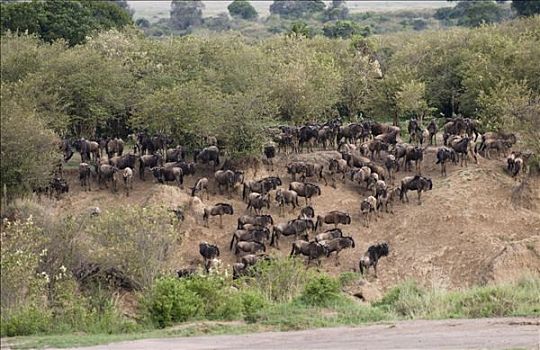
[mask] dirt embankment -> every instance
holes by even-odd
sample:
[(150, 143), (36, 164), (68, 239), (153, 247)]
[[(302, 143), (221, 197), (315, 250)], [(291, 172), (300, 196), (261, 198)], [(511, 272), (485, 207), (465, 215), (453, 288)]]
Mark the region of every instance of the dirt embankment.
[[(499, 282), (516, 279), (525, 274), (540, 274), (540, 182), (531, 180), (525, 206), (515, 206), (511, 200), (511, 194), (516, 182), (504, 173), (502, 160), (487, 160), (480, 158), (480, 164), (469, 163), (468, 167), (448, 165), (448, 176), (442, 178), (434, 160), (435, 148), (430, 146), (426, 152), (422, 174), (433, 178), (433, 190), (422, 195), (422, 205), (416, 204), (416, 193), (410, 193), (411, 202), (407, 204), (397, 203), (392, 214), (384, 214), (368, 228), (364, 227), (360, 215), (360, 201), (369, 194), (365, 189), (348, 182), (337, 181), (337, 188), (321, 184), (322, 195), (312, 201), (317, 214), (338, 209), (352, 214), (352, 224), (342, 228), (356, 241), (356, 248), (340, 252), (340, 265), (336, 266), (334, 258), (324, 260), (322, 268), (333, 274), (357, 269), (359, 258), (370, 244), (384, 240), (389, 242), (391, 253), (379, 263), (379, 277), (368, 276), (368, 283), (375, 296), (395, 284), (411, 278), (429, 286), (457, 288), (494, 281)], [(69, 178), (72, 191), (55, 205), (59, 213), (69, 211), (83, 211), (90, 206), (98, 206), (103, 210), (120, 204), (182, 206), (186, 208), (187, 218), (180, 228), (187, 237), (176, 250), (174, 258), (178, 267), (199, 262), (198, 243), (203, 240), (219, 244), (224, 264), (231, 264), (236, 261), (228, 246), (238, 216), (244, 214), (246, 205), (241, 201), (241, 189), (230, 199), (225, 195), (211, 194), (209, 201), (190, 198), (187, 190), (195, 181), (195, 177), (187, 177), (184, 189), (154, 183), (149, 173), (145, 181), (135, 180), (134, 189), (127, 199), (122, 191), (115, 195), (105, 189), (81, 192), (73, 173)], [(223, 217), (224, 229), (219, 229), (217, 218), (210, 219), (210, 229), (202, 226), (202, 207), (219, 202), (229, 202), (233, 204), (236, 215)], [(335, 156), (336, 152), (317, 152), (309, 154), (278, 157), (273, 175), (280, 175), (286, 188), (291, 180), (285, 171), (285, 164), (291, 160), (301, 159), (321, 161)], [(274, 201), (270, 212), (278, 223), (298, 216), (298, 211), (279, 217)], [(271, 247), (268, 253), (284, 256), (290, 252), (288, 238), (283, 238), (280, 251)], [(212, 170), (200, 170), (196, 176), (206, 176), (212, 180)], [(400, 179), (413, 173), (398, 172), (396, 178)], [(260, 169), (257, 179), (271, 173)], [(246, 177), (250, 181), (254, 174), (250, 171)]]

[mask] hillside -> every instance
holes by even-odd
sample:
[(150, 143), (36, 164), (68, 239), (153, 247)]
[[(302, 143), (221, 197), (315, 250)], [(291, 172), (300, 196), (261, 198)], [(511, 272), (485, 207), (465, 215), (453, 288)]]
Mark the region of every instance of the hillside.
[[(434, 160), (435, 147), (429, 147), (423, 167), (423, 174), (433, 178), (433, 190), (422, 195), (422, 205), (416, 205), (416, 193), (410, 193), (410, 204), (395, 204), (394, 214), (385, 214), (368, 228), (364, 227), (359, 212), (360, 201), (368, 195), (350, 182), (344, 184), (337, 180), (337, 189), (321, 184), (322, 195), (312, 201), (317, 214), (333, 210), (348, 211), (352, 216), (352, 224), (342, 229), (354, 237), (357, 248), (340, 253), (340, 265), (336, 266), (333, 257), (323, 260), (322, 268), (333, 274), (356, 270), (359, 258), (369, 245), (382, 240), (388, 241), (391, 248), (390, 256), (379, 263), (379, 276), (376, 280), (371, 273), (368, 279), (376, 294), (406, 279), (414, 279), (425, 285), (444, 287), (452, 289), (490, 282), (511, 281), (527, 273), (539, 274), (540, 269), (540, 194), (538, 190), (528, 195), (526, 206), (514, 207), (510, 200), (512, 189), (517, 183), (504, 173), (502, 160), (488, 160), (481, 158), (479, 165), (469, 164), (468, 168), (449, 165), (447, 178), (442, 178)], [(219, 244), (224, 264), (232, 264), (236, 260), (228, 248), (232, 232), (236, 227), (236, 218), (245, 213), (245, 205), (241, 200), (240, 190), (230, 201), (226, 196), (213, 195), (203, 203), (232, 202), (236, 215), (223, 217), (224, 228), (219, 230), (217, 217), (210, 220), (210, 228), (203, 227), (199, 208), (192, 207), (188, 189), (196, 179), (187, 177), (184, 191), (172, 186), (155, 184), (148, 173), (145, 183), (136, 178), (133, 192), (128, 199), (122, 192), (113, 195), (106, 189), (81, 192), (73, 173), (69, 178), (72, 191), (55, 205), (59, 213), (69, 208), (70, 212), (79, 211), (92, 206), (98, 206), (103, 210), (121, 203), (141, 205), (155, 204), (169, 206), (181, 205), (188, 208), (186, 220), (180, 228), (185, 234), (185, 239), (176, 249), (174, 266), (180, 267), (202, 262), (198, 252), (198, 243), (203, 240)], [(274, 170), (284, 181), (283, 187), (287, 187), (291, 179), (285, 173), (285, 164), (292, 159), (325, 160), (334, 153), (319, 151), (314, 153), (279, 157)], [(270, 247), (269, 254), (283, 256), (289, 254), (291, 238), (280, 239), (281, 251)], [(274, 201), (270, 212), (277, 222), (283, 222), (298, 215), (298, 211), (280, 218)], [(202, 174), (198, 172), (197, 177), (204, 175), (211, 178), (213, 173), (209, 169)], [(263, 170), (259, 170), (256, 179), (269, 175)], [(248, 170), (246, 179), (254, 179), (253, 172)], [(397, 172), (398, 181), (408, 173)], [(540, 188), (535, 182), (530, 188)]]

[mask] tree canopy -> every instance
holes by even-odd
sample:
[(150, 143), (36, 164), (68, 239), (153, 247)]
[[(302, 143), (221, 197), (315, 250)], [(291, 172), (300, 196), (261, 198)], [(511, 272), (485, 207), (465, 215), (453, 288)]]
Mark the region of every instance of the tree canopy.
[(71, 45), (83, 43), (87, 37), (100, 30), (106, 30), (112, 28), (120, 28), (132, 24), (131, 16), (120, 7), (111, 2), (95, 1), (74, 1), (46, 0), (41, 1), (6, 3), (1, 3), (1, 31), (23, 32), (34, 33), (47, 42), (51, 42), (58, 39), (64, 39)]
[(512, 1), (512, 8), (516, 11), (519, 16), (532, 16), (540, 13), (540, 3), (539, 1), (527, 0), (516, 0)]
[(305, 18), (310, 16), (316, 13), (320, 13), (324, 11), (326, 6), (322, 0), (306, 0), (302, 1), (284, 0), (275, 0), (270, 6), (270, 13), (275, 14), (285, 18)]
[(170, 18), (170, 22), (172, 27), (177, 29), (184, 30), (201, 25), (203, 21), (202, 12), (205, 6), (203, 2), (199, 0), (191, 0), (187, 1), (181, 0), (172, 0), (171, 5)]
[(245, 0), (235, 0), (230, 4), (229, 4), (227, 8), (231, 16), (234, 17), (241, 18), (247, 20), (253, 20), (257, 18), (258, 14), (254, 7), (250, 3), (249, 1)]

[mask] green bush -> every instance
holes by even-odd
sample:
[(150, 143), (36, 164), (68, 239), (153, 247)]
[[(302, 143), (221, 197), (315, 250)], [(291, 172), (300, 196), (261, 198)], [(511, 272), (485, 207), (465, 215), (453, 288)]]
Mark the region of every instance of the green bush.
[(253, 323), (257, 321), (260, 317), (261, 312), (268, 304), (265, 298), (259, 291), (248, 290), (241, 293), (241, 299), (242, 302), (244, 319), (249, 323)]
[(315, 306), (329, 306), (340, 298), (340, 285), (337, 279), (324, 275), (320, 275), (310, 280), (306, 285), (304, 290), (299, 299), (302, 302), (308, 305)]
[(40, 308), (33, 306), (26, 306), (15, 310), (17, 311), (6, 313), (2, 311), (2, 318), (0, 324), (0, 333), (2, 337), (20, 336), (51, 332), (50, 331), (53, 323), (53, 316), (51, 310)]
[(414, 317), (419, 311), (423, 303), (422, 297), (424, 293), (420, 287), (413, 281), (407, 281), (391, 289), (383, 297), (380, 301), (373, 304), (373, 306), (381, 308), (386, 311), (394, 311), (398, 316)]
[(166, 277), (157, 280), (143, 303), (150, 318), (154, 325), (162, 328), (170, 325), (174, 322), (180, 322), (185, 321), (199, 314), (204, 306), (202, 298), (192, 291), (188, 289), (185, 282), (172, 277)]

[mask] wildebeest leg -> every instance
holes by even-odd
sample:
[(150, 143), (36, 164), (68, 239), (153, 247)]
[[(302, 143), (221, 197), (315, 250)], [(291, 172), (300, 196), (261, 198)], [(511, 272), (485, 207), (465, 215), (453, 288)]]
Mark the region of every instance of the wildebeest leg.
[(222, 215), (219, 215), (219, 220), (220, 222), (219, 227), (222, 228), (223, 228), (222, 219)]
[(421, 205), (421, 194), (422, 190), (419, 190), (417, 191), (418, 195), (418, 204)]
[(375, 275), (375, 278), (379, 277), (377, 275), (377, 262), (376, 262), (374, 263), (373, 264), (374, 271)]

